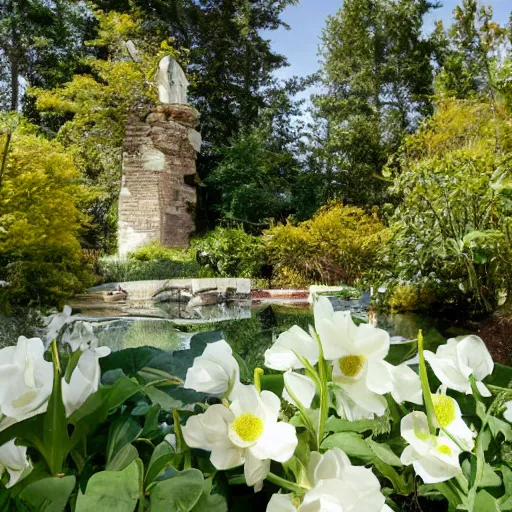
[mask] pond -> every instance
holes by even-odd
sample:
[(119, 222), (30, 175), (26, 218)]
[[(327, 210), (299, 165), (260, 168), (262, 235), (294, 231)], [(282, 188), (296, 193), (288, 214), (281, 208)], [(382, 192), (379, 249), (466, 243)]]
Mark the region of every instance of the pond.
[[(126, 318), (114, 320), (105, 320), (95, 323), (95, 329), (101, 344), (107, 345), (114, 350), (145, 345), (149, 345), (172, 351), (187, 348), (189, 340), (195, 332), (214, 331), (222, 332), (225, 339), (240, 356), (248, 367), (249, 373), (263, 364), (265, 350), (270, 347), (279, 334), (296, 324), (306, 330), (313, 321), (313, 315), (310, 308), (278, 305), (252, 306), (248, 315), (245, 311), (244, 318), (213, 322), (196, 323), (185, 325), (168, 320)], [(388, 331), (392, 337), (393, 344), (416, 338), (419, 328), (423, 331), (426, 348), (434, 350), (447, 339), (465, 333), (459, 329), (453, 327), (449, 321), (423, 315), (407, 313), (406, 314), (380, 315), (377, 320), (377, 326)], [(355, 315), (364, 318), (365, 314), (359, 311)]]

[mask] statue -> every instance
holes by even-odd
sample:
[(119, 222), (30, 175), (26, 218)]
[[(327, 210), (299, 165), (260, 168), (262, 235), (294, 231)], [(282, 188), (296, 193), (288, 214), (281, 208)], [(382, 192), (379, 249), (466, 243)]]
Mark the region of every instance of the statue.
[(158, 88), (159, 102), (169, 104), (187, 104), (187, 90), (189, 83), (184, 72), (176, 60), (169, 56), (165, 56), (160, 60), (158, 70), (155, 77)]

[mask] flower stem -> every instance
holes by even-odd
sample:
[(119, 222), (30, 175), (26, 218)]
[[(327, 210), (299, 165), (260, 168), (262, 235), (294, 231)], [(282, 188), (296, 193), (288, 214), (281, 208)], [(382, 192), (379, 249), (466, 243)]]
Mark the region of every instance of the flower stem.
[(263, 374), (264, 376), (264, 370), (258, 367), (254, 369), (254, 384), (259, 394), (260, 392), (261, 394), (261, 378)]
[(324, 358), (322, 343), (317, 333), (316, 335), (319, 351), (318, 368), (320, 395), (320, 412), (318, 429), (317, 434), (317, 444), (319, 450), (324, 436), (325, 423), (327, 419), (329, 410), (327, 379), (327, 364)]
[(283, 488), (298, 494), (304, 494), (308, 489), (295, 483), (289, 481), (270, 472), (269, 472), (266, 478), (269, 482), (273, 483)]
[(435, 435), (436, 431), (433, 420), (435, 417), (435, 413), (426, 367), (424, 356), (423, 338), (422, 331), (419, 329), (418, 336), (418, 345), (419, 367), (419, 372), (421, 384), (427, 415), (429, 430), (430, 434)]

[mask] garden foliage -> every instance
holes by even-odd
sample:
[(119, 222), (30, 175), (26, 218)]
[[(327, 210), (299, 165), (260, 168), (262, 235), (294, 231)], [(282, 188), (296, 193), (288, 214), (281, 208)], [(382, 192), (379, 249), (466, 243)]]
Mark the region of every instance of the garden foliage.
[(278, 224), (265, 232), (266, 244), (269, 261), (274, 267), (274, 277), (276, 286), (291, 287), (307, 286), (313, 282), (328, 284), (353, 284), (371, 273), (376, 268), (379, 254), (382, 250), (389, 236), (389, 232), (375, 214), (368, 215), (361, 209), (332, 202), (319, 210), (312, 219), (295, 225), (289, 222), (285, 224)]
[(90, 197), (88, 191), (82, 186), (79, 175), (72, 158), (57, 141), (49, 141), (38, 134), (37, 128), (12, 118), (2, 125), (0, 136), (0, 277), (10, 285), (0, 290), (0, 294), (8, 294), (9, 301), (27, 304), (58, 304), (91, 283), (91, 273), (83, 263), (80, 242), (81, 227), (87, 220), (81, 212)]
[[(281, 334), (264, 354), (265, 367), (275, 370), (271, 376), (258, 367), (251, 379), (244, 364), (217, 332), (195, 334), (189, 349), (172, 354), (150, 346), (111, 352), (97, 344), (91, 325), (71, 318), (69, 308), (49, 319), (45, 347), (40, 339), (19, 338), (17, 346), (0, 350), (0, 378), (5, 380), (0, 393), (0, 503), (2, 510), (59, 510), (83, 512), (108, 506), (118, 512), (151, 511), (318, 511), (326, 504), (341, 512), (382, 512), (409, 510), (408, 505), (477, 512), (510, 510), (512, 501), (510, 453), (512, 440), (512, 369), (494, 364), (482, 340), (474, 335), (449, 340), (434, 353), (423, 349), (423, 337), (394, 346), (386, 332), (366, 324), (355, 325), (347, 312), (334, 312), (328, 299), (322, 297), (314, 304), (315, 326), (309, 333), (296, 325)], [(419, 373), (403, 362), (419, 348)]]
[(464, 309), (491, 311), (497, 306), (501, 293), (511, 292), (512, 241), (510, 234), (511, 211), (507, 204), (511, 169), (510, 153), (512, 141), (511, 116), (507, 109), (472, 100), (447, 100), (439, 103), (435, 114), (418, 133), (409, 137), (397, 157), (390, 166), (394, 173), (393, 192), (401, 196), (401, 202), (391, 219), (393, 239), (388, 251), (389, 260), (394, 263), (393, 271), (398, 279), (422, 287), (428, 284), (435, 288), (440, 302), (452, 302)]

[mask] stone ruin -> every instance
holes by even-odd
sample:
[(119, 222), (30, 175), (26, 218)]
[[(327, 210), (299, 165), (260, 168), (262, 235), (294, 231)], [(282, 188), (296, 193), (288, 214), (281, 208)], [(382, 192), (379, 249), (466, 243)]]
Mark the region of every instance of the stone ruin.
[[(186, 86), (183, 71), (173, 59), (163, 58), (156, 79), (161, 103), (148, 112), (135, 112), (127, 119), (123, 149), (122, 178), (119, 200), (118, 243), (119, 255), (125, 255), (153, 241), (171, 247), (186, 247), (189, 242), (189, 235), (195, 230), (194, 209), (196, 202), (196, 190), (192, 183), (196, 170), (196, 158), (201, 146), (201, 136), (195, 129), (199, 119), (198, 111), (186, 103)], [(182, 101), (185, 103), (166, 103), (169, 101)]]

